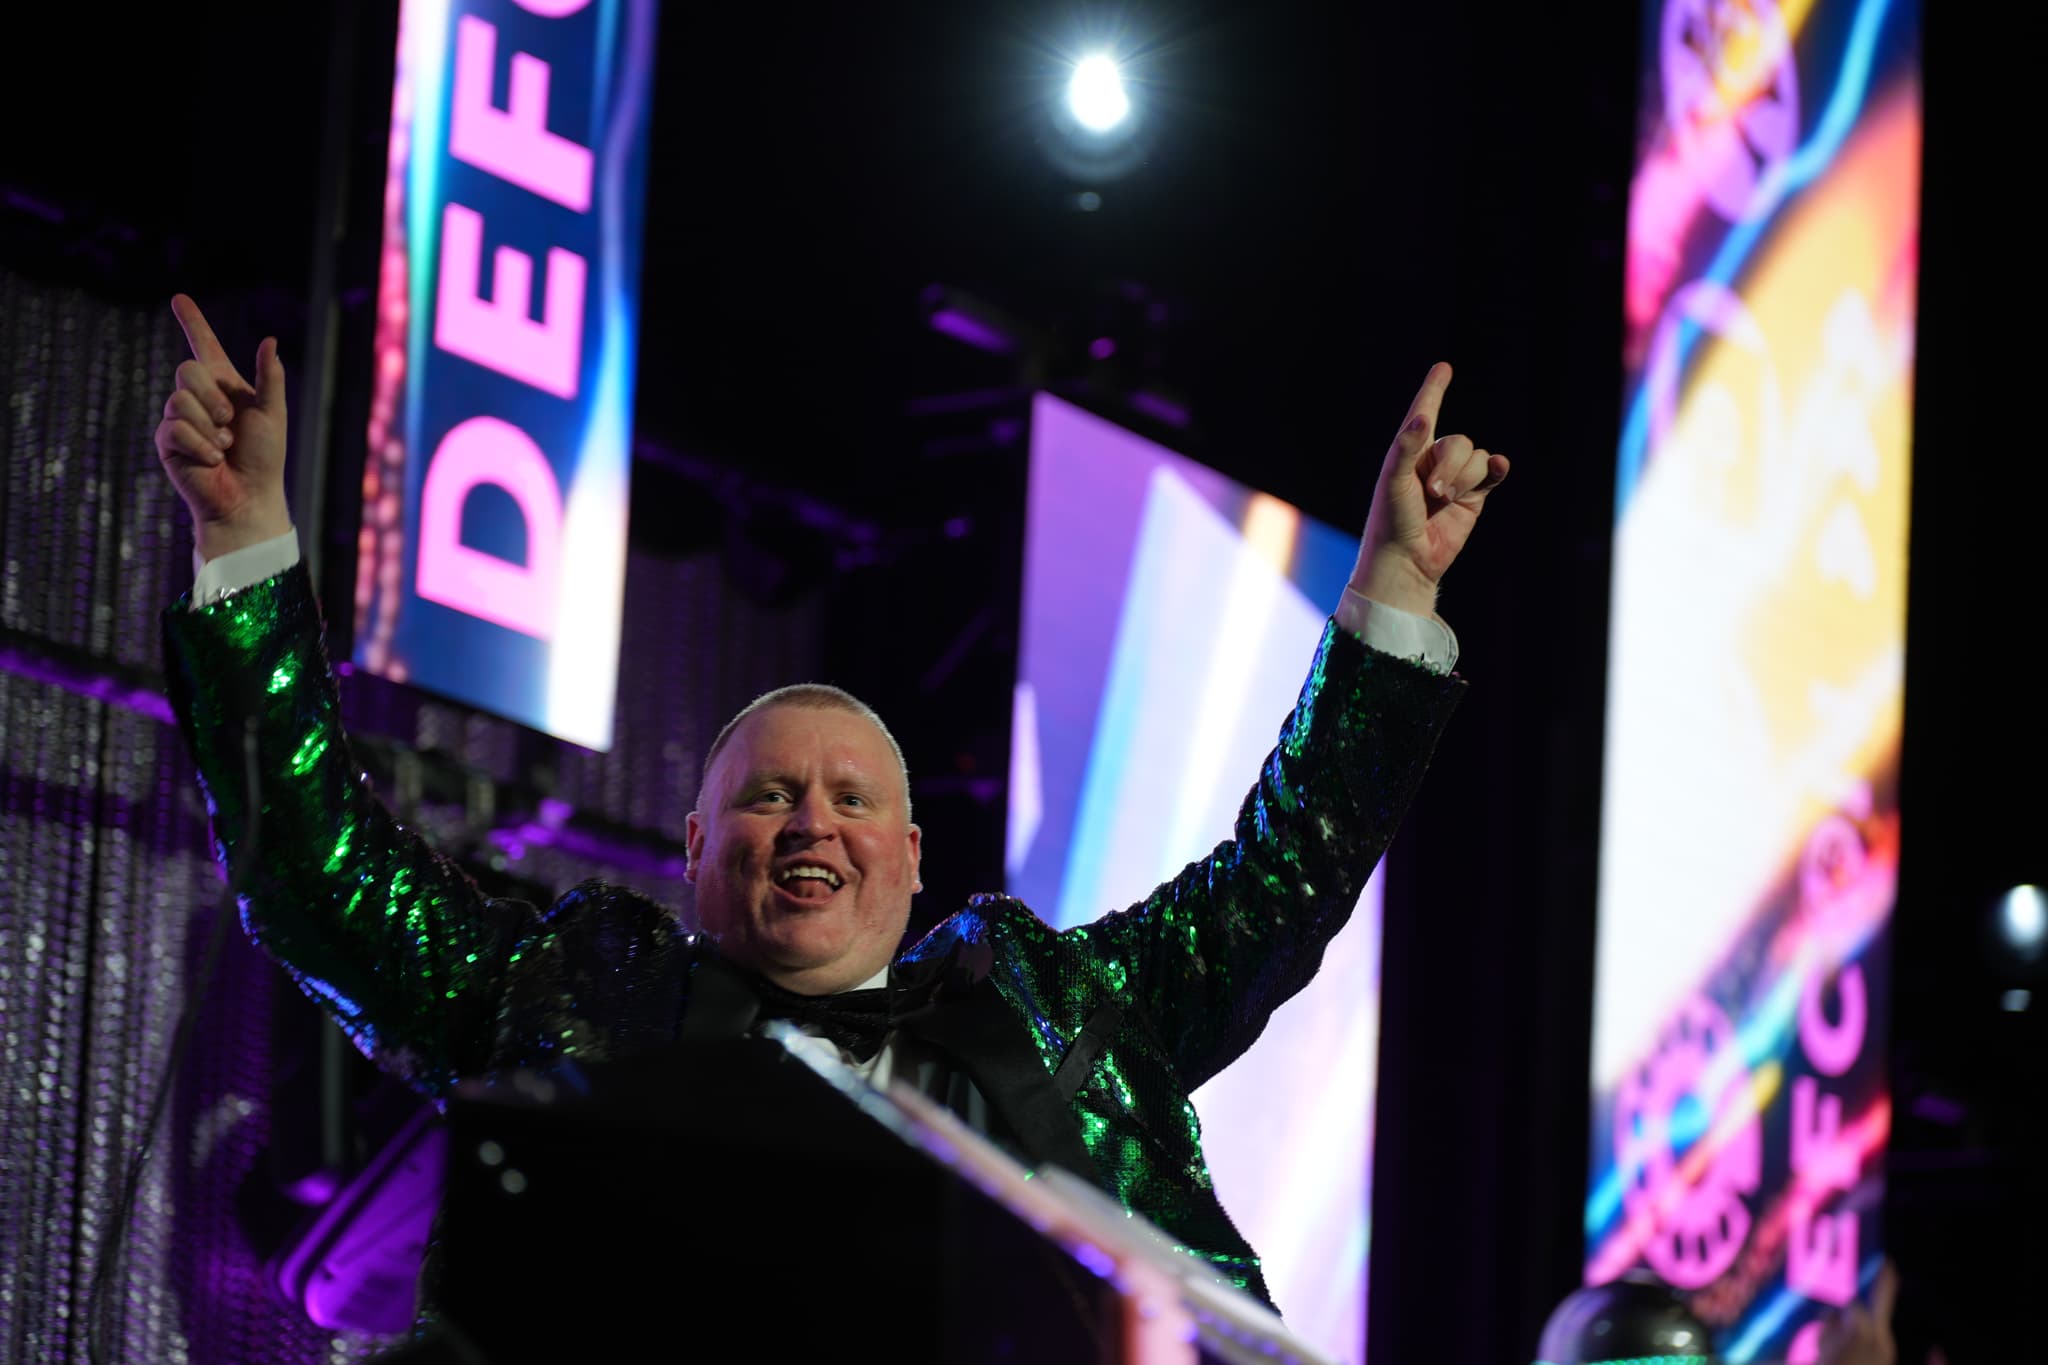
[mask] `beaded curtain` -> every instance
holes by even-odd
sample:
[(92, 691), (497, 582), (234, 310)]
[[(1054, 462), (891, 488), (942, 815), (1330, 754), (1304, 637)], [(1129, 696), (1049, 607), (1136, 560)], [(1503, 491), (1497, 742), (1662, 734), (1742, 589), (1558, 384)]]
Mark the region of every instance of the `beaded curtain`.
[[(99, 700), (110, 691), (46, 681), (31, 667), (0, 673), (0, 1365), (85, 1362), (84, 1307), (119, 1189), (223, 890), (208, 850), (205, 811), (180, 737), (152, 708)], [(14, 651), (84, 660), (161, 697), (158, 613), (190, 584), (190, 542), (181, 507), (157, 465), (150, 439), (185, 344), (166, 308), (131, 307), (0, 271), (0, 371), (8, 403), (0, 425), (0, 636)], [(114, 1284), (117, 1360), (159, 1362), (353, 1362), (371, 1359), (389, 1342), (317, 1328), (279, 1295), (236, 1213), (237, 1189), (258, 1178), (272, 1126), (271, 1083), (282, 1063), (272, 1041), (277, 1010), (311, 1009), (236, 931), (204, 999), (197, 1031), (141, 1185)], [(822, 618), (816, 598), (771, 610), (730, 591), (716, 554), (673, 560), (630, 554), (616, 743), (608, 755), (550, 742), (553, 795), (647, 840), (679, 840), (704, 749), (730, 712), (765, 688), (812, 676), (823, 651)], [(509, 782), (534, 739), (511, 724), (358, 675), (343, 683), (350, 728), (452, 756), (476, 772)], [(538, 846), (503, 869), (557, 890), (591, 874), (627, 881), (690, 911), (681, 879), (622, 870)], [(476, 824), (461, 811), (437, 813), (446, 825)], [(404, 811), (433, 830), (437, 811)]]

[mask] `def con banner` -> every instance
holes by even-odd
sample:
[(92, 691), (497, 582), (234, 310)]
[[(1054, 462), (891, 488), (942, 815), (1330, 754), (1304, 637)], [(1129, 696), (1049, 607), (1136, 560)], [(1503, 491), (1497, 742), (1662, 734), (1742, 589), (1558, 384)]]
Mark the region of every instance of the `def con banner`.
[(400, 13), (356, 598), (356, 663), (596, 749), (611, 743), (622, 600), (641, 223), (647, 148), (655, 0), (405, 0)]
[(1889, 927), (1900, 844), (1898, 803), (1921, 132), (1918, 8), (1911, 0), (1674, 0), (1651, 6), (1644, 34), (1645, 106), (1630, 205), (1626, 281), (1626, 412), (1618, 469), (1600, 880), (1587, 1280), (1600, 1283), (1642, 1266), (1688, 1294), (1729, 1361), (1815, 1359), (1819, 1316), (1867, 1287), (1880, 1261), (1881, 1159), (1891, 1117), (1884, 1060)]

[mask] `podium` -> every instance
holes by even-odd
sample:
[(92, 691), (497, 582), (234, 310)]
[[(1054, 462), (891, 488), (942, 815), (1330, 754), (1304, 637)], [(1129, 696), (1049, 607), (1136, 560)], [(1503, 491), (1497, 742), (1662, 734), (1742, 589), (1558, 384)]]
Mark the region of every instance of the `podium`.
[(1198, 1361), (1326, 1361), (1291, 1338), (1277, 1316), (1211, 1274), (1092, 1185), (1055, 1168), (1032, 1172), (911, 1089), (876, 1090), (839, 1062), (829, 1045), (774, 1023), (758, 1038), (686, 1042), (639, 1060), (514, 1077), (450, 1101), (440, 1263), (433, 1275), (441, 1320), (429, 1337), (387, 1359), (511, 1365), (533, 1361), (768, 1361), (840, 1358), (912, 1362), (1101, 1362), (1105, 1365), (1191, 1365)]

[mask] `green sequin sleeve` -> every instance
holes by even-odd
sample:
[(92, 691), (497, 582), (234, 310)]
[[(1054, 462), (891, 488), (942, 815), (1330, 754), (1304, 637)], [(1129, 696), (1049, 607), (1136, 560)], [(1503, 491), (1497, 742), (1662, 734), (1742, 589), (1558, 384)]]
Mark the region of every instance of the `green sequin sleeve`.
[[(381, 805), (347, 750), (316, 597), (301, 565), (196, 611), (182, 600), (163, 615), (164, 647), (171, 694), (208, 798), (216, 849), (224, 864), (243, 876), (242, 913), (247, 930), (376, 1062), (427, 1094), (443, 1095), (457, 1078), (485, 1067), (503, 984), (536, 917), (523, 903), (492, 900)], [(244, 773), (245, 719), (254, 716), (261, 804), (258, 866), (243, 868), (238, 860), (252, 824)]]
[(1344, 925), (1417, 790), (1442, 729), (1463, 693), (1464, 683), (1370, 649), (1332, 621), (1326, 628), (1307, 679), (1236, 819), (1233, 835), (1136, 905), (1061, 936), (1095, 960), (1113, 990), (1139, 1003), (1188, 1091), (1195, 1089), (1244, 1052), (1260, 1035), (1271, 1012), (1311, 980), (1329, 942)]

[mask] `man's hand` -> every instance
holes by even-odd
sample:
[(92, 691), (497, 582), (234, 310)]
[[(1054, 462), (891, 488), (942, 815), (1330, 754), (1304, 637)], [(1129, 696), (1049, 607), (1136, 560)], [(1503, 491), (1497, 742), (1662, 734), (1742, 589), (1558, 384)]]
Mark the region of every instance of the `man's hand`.
[(1819, 1358), (1823, 1365), (1896, 1365), (1897, 1353), (1891, 1326), (1898, 1288), (1898, 1275), (1888, 1259), (1879, 1271), (1872, 1288), (1869, 1310), (1853, 1302), (1832, 1317), (1822, 1330)]
[(1440, 403), (1452, 376), (1451, 366), (1440, 362), (1431, 368), (1387, 454), (1378, 481), (1356, 565), (1349, 586), (1367, 598), (1420, 615), (1433, 616), (1439, 581), (1463, 548), (1488, 496), (1508, 475), (1507, 457), (1478, 448), (1464, 435), (1437, 436), (1435, 430)]
[(291, 529), (284, 487), (286, 416), (284, 375), (275, 338), (266, 338), (257, 349), (253, 385), (236, 369), (192, 298), (178, 293), (171, 304), (194, 356), (176, 370), (176, 387), (168, 399), (154, 441), (165, 470), (193, 516), (196, 546), (206, 560), (277, 536)]

